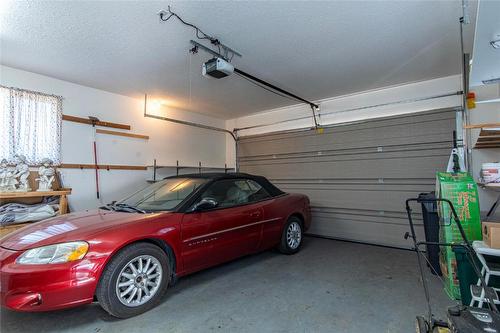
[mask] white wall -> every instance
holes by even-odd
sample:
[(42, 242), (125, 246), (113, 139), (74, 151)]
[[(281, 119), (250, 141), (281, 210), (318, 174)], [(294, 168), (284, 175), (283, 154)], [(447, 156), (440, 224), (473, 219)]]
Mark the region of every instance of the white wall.
[[(323, 125), (347, 122), (365, 119), (443, 108), (457, 107), (461, 105), (461, 96), (454, 96), (409, 103), (378, 107), (347, 112), (341, 112), (350, 109), (412, 99), (422, 98), (457, 92), (462, 90), (461, 85), (461, 75), (447, 77), (402, 85), (331, 98), (319, 101), (320, 107), (319, 123)], [(294, 106), (270, 110), (244, 117), (233, 119), (226, 122), (227, 129), (239, 128), (282, 121), (311, 115), (311, 109), (305, 103)], [(312, 118), (245, 130), (238, 133), (242, 136), (277, 131), (309, 127), (314, 125)], [(232, 142), (228, 137), (226, 150), (228, 161), (235, 161), (235, 151)], [(323, 115), (330, 112), (334, 114)]]
[[(175, 165), (176, 160), (185, 165), (197, 165), (200, 160), (204, 165), (223, 166), (226, 158), (225, 150), (226, 134), (143, 117), (144, 101), (95, 89), (8, 67), (0, 66), (0, 81), (2, 85), (28, 89), (63, 96), (63, 113), (80, 117), (95, 116), (102, 120), (107, 121), (128, 124), (132, 127), (130, 133), (150, 135), (150, 139), (146, 140), (98, 134), (97, 139), (99, 164), (152, 165), (154, 157), (160, 165)], [(92, 126), (63, 121), (62, 136), (62, 163), (93, 163), (92, 142)], [(146, 185), (145, 179), (151, 178), (151, 171), (100, 170), (100, 184), (102, 200), (105, 203), (118, 199)], [(74, 189), (70, 199), (70, 208), (74, 210), (90, 209), (100, 205), (95, 195), (95, 179), (93, 170), (61, 169), (64, 186)], [(186, 111), (172, 110), (162, 110), (162, 113), (172, 117), (224, 128), (225, 121)]]
[[(500, 102), (495, 103), (485, 104), (477, 104), (475, 109), (470, 110), (470, 124), (489, 123), (500, 123)], [(472, 170), (474, 178), (478, 179), (482, 163), (495, 162), (500, 162), (500, 149), (472, 149)], [(472, 87), (470, 90), (476, 93), (476, 100), (479, 101), (500, 98), (500, 84), (494, 85), (484, 85), (476, 87)], [(480, 195), (481, 211), (488, 211), (494, 201), (497, 197), (499, 193), (488, 190), (479, 189)], [(480, 129), (470, 129), (472, 145), (475, 143), (479, 134)], [(497, 210), (497, 216), (500, 216), (500, 207)]]

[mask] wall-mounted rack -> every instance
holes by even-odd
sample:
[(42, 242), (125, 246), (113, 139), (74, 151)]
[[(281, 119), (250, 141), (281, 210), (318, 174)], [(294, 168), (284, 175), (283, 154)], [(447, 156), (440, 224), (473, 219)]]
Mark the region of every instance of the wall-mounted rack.
[(90, 169), (109, 170), (147, 170), (147, 166), (129, 165), (111, 165), (97, 164), (99, 165), (91, 164), (76, 164), (62, 163), (61, 165), (57, 166), (58, 168), (73, 169)]
[(500, 148), (500, 130), (489, 130), (481, 129), (479, 136), (474, 147), (476, 149), (498, 148)]
[(483, 123), (481, 124), (476, 124), (472, 125), (464, 126), (465, 129), (480, 129), (479, 135), (475, 145), (474, 144), (474, 149), (483, 149), (500, 148), (500, 123)]
[(225, 163), (224, 167), (204, 166), (201, 161), (196, 165), (184, 165), (180, 164), (178, 160), (177, 160), (175, 165), (158, 165), (155, 158), (152, 165), (146, 166), (153, 169), (153, 174), (152, 179), (148, 180), (148, 182), (157, 182), (157, 169), (174, 169), (176, 175), (180, 175), (180, 170), (185, 169), (189, 169), (196, 170), (200, 175), (204, 171), (222, 171), (226, 173), (234, 171), (234, 168), (228, 167)]
[(500, 123), (483, 123), (479, 124), (473, 124), (464, 126), (465, 129), (476, 129), (493, 128), (500, 128)]

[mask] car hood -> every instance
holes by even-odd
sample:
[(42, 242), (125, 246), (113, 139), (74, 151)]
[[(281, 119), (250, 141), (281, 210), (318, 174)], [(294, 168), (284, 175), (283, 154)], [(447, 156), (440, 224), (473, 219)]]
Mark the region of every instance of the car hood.
[(157, 217), (159, 213), (149, 214), (131, 213), (102, 210), (87, 211), (75, 213), (59, 216), (36, 223), (30, 224), (0, 239), (0, 246), (12, 250), (24, 250), (36, 247), (64, 242), (82, 240), (87, 240), (94, 235), (107, 229), (130, 223), (135, 223), (151, 219)]

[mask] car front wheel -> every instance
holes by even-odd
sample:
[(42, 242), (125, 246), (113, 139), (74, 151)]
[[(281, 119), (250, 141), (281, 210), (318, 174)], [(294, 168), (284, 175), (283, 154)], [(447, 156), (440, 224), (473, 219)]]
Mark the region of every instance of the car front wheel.
[(100, 304), (107, 312), (116, 317), (121, 318), (126, 318), (134, 316), (149, 310), (158, 304), (165, 292), (168, 286), (171, 274), (169, 266), (168, 258), (164, 251), (155, 245), (146, 243), (138, 243), (129, 246), (120, 251), (110, 262), (106, 267), (102, 275), (96, 291), (96, 296)]
[(303, 236), (302, 225), (302, 221), (298, 217), (292, 216), (287, 222), (283, 230), (281, 240), (279, 247), (279, 252), (286, 254), (293, 254), (298, 252), (302, 243)]

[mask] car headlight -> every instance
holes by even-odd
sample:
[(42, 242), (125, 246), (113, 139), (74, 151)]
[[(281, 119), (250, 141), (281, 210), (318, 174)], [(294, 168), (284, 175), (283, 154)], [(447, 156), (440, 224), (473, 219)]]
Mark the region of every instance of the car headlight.
[(88, 243), (81, 241), (63, 243), (40, 247), (25, 251), (16, 261), (19, 264), (49, 264), (69, 262), (81, 259), (85, 256), (88, 250)]

